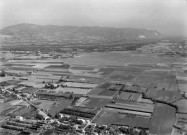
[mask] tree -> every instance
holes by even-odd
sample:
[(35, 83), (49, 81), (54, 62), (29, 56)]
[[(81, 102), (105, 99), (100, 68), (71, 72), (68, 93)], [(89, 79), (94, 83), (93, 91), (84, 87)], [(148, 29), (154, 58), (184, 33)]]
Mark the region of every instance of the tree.
[(0, 73), (1, 78), (2, 76), (3, 78), (6, 74), (4, 70)]
[(69, 99), (73, 99), (73, 95), (72, 93), (69, 97)]
[(55, 116), (56, 119), (59, 119), (59, 113), (56, 113)]
[(48, 115), (49, 117), (53, 117), (52, 116), (49, 112)]

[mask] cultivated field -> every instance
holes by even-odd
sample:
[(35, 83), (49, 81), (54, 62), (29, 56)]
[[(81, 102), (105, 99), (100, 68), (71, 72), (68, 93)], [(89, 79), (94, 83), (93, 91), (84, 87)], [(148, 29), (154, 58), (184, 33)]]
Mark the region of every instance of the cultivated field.
[(56, 103), (56, 104), (47, 112), (53, 116), (51, 117), (53, 117), (62, 110), (70, 105), (71, 105), (72, 101), (70, 100), (65, 100), (67, 99), (61, 100), (63, 99), (60, 100), (57, 102)]
[(83, 94), (84, 95), (91, 91), (93, 89), (87, 89), (89, 88), (84, 89), (86, 88), (83, 89), (74, 87), (75, 88), (71, 87), (63, 87), (65, 88), (60, 87), (54, 90), (57, 92), (61, 92), (65, 93), (66, 92), (71, 92), (69, 93), (73, 92), (75, 94)]
[(92, 97), (89, 98), (82, 102), (79, 106), (92, 107), (90, 108), (99, 107), (97, 108), (105, 107), (105, 106), (109, 101), (110, 103), (110, 99), (95, 98), (90, 98)]
[(172, 129), (175, 122), (175, 117), (176, 109), (170, 106), (162, 104), (157, 103), (154, 110), (152, 118), (150, 124), (150, 134), (155, 134), (166, 135), (171, 134)]
[(103, 109), (99, 114), (94, 120), (93, 122), (98, 123), (100, 125), (108, 125), (108, 126), (112, 124), (116, 125), (127, 126), (143, 128), (147, 128), (148, 129), (149, 127), (150, 117), (146, 116), (135, 115), (128, 113), (124, 113), (112, 111), (107, 109)]

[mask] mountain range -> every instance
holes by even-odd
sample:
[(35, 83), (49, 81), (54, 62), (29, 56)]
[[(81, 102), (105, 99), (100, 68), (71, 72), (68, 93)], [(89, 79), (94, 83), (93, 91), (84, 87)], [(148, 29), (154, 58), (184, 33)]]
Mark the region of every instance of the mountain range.
[(62, 41), (65, 40), (88, 41), (115, 41), (141, 39), (154, 39), (161, 38), (162, 36), (159, 32), (155, 30), (151, 30), (134, 28), (123, 28), (103, 27), (94, 27), (80, 26), (82, 27), (74, 26), (65, 26), (45, 25), (46, 26), (33, 24), (21, 23), (23, 24), (19, 24), (6, 27), (0, 30), (0, 34), (1, 38), (4, 37), (14, 37), (22, 39), (37, 40), (47, 40), (45, 41), (52, 40)]

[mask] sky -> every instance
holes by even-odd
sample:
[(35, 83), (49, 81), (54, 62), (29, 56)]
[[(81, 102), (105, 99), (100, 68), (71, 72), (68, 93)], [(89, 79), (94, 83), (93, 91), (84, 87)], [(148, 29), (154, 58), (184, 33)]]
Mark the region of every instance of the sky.
[(30, 23), (44, 25), (58, 25), (63, 26), (67, 25), (72, 26), (97, 26), (108, 27), (131, 28), (143, 28), (157, 30), (161, 33), (165, 35), (176, 36), (187, 36), (187, 0), (0, 0), (0, 29), (10, 25), (15, 25), (21, 23)]

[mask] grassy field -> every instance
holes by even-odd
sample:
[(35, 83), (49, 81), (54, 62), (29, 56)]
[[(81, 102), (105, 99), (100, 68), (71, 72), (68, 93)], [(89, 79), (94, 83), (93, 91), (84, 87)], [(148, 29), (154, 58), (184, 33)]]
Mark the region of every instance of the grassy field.
[(21, 92), (28, 93), (34, 93), (39, 90), (36, 88), (30, 87), (26, 87), (22, 89), (21, 88)]
[(138, 99), (141, 95), (141, 94), (129, 92), (121, 92), (121, 93), (118, 97), (117, 99), (120, 100), (135, 101), (139, 100)]
[(112, 73), (115, 69), (116, 68), (102, 68), (98, 71), (100, 71), (102, 75), (108, 75)]
[(16, 64), (10, 63), (6, 63), (8, 64), (4, 64), (3, 66), (12, 67), (12, 66), (16, 66), (21, 67), (19, 66), (24, 67), (31, 67), (35, 65), (28, 65), (22, 64), (16, 63), (18, 64), (14, 63)]
[(108, 90), (106, 89), (102, 91), (97, 95), (108, 96), (113, 96), (119, 91)]
[(36, 69), (31, 67), (32, 66), (24, 67), (26, 66), (22, 67), (15, 67), (17, 66), (9, 68), (10, 69), (20, 71), (31, 71)]
[(182, 95), (177, 91), (171, 91), (159, 90), (149, 89), (145, 94), (147, 98), (151, 98), (155, 100), (163, 101), (169, 103), (174, 103), (182, 98)]
[(178, 110), (176, 110), (180, 113), (186, 113), (187, 111), (187, 100), (186, 99), (182, 99), (174, 103), (178, 108)]
[(94, 70), (96, 68), (92, 67), (82, 66), (71, 66), (71, 69), (78, 70)]
[(12, 107), (9, 103), (0, 103), (0, 114), (4, 111)]
[(36, 88), (42, 88), (46, 85), (43, 84), (30, 81), (25, 81), (18, 84), (22, 84), (28, 86), (32, 86)]
[(178, 89), (182, 92), (187, 92), (187, 88), (186, 90), (187, 87), (187, 84), (178, 84)]
[(176, 75), (173, 74), (175, 73), (168, 71), (154, 71), (150, 70), (150, 71), (143, 72), (143, 73), (135, 78), (134, 81), (138, 84), (143, 87), (151, 88), (156, 87), (157, 90), (161, 90), (163, 89), (169, 91), (178, 91), (176, 81)]
[(23, 81), (17, 80), (12, 80), (12, 77), (11, 80), (3, 81), (5, 79), (1, 78), (0, 79), (2, 79), (3, 82), (0, 82), (0, 86), (7, 86), (12, 85), (16, 85), (21, 82)]
[(102, 84), (101, 84), (98, 86), (94, 88), (92, 88), (94, 89), (87, 94), (88, 95), (97, 95), (106, 96), (104, 95), (109, 96), (115, 95), (113, 94), (117, 92), (115, 90), (114, 92), (107, 89), (113, 84), (108, 83), (104, 83)]
[(137, 76), (133, 75), (128, 75), (122, 74), (120, 75), (111, 75), (109, 76), (109, 80), (114, 81), (122, 81), (120, 80), (127, 81), (133, 81), (133, 79)]
[(57, 112), (58, 113), (65, 108), (70, 105), (71, 105), (72, 101), (71, 100), (67, 100), (63, 99), (65, 100), (59, 100), (57, 104), (56, 102), (56, 105), (47, 112), (52, 115), (53, 118)]
[(89, 98), (80, 104), (80, 106), (90, 107), (92, 108), (99, 107), (97, 108), (104, 107), (109, 101), (110, 103), (110, 99), (95, 98), (90, 98), (92, 97)]
[(67, 83), (62, 84), (68, 87), (72, 87), (83, 88), (93, 88), (97, 86), (99, 84), (95, 84), (83, 83), (69, 82), (65, 82)]
[(19, 116), (23, 116), (25, 118), (30, 118), (34, 116), (35, 116), (36, 112), (37, 113), (35, 109), (31, 107), (32, 108), (29, 108), (25, 106), (20, 106), (19, 108), (12, 112), (11, 113), (12, 115)]
[(150, 134), (154, 134), (167, 135), (171, 134), (172, 129), (175, 122), (175, 115), (176, 111), (175, 108), (172, 107), (164, 104), (157, 103), (155, 107), (155, 110), (154, 110), (152, 118), (150, 124)]
[(154, 104), (140, 103), (136, 102), (122, 101), (116, 101), (118, 102), (114, 104), (110, 103), (105, 106), (108, 108), (113, 108), (125, 110), (131, 110), (139, 112), (152, 113), (154, 110)]
[(137, 127), (144, 128), (149, 128), (150, 117), (146, 117), (134, 115), (126, 113), (120, 113), (108, 110), (109, 109), (103, 109), (96, 118), (93, 122), (94, 122), (100, 125), (108, 125), (108, 126), (112, 124), (127, 126)]
[(66, 93), (64, 92), (71, 92), (69, 93), (73, 92), (75, 94), (84, 94), (82, 95), (86, 94), (92, 90), (93, 89), (86, 89), (76, 88), (72, 88), (66, 87), (64, 88), (60, 87), (56, 89), (55, 90), (55, 91), (60, 92)]
[(71, 76), (70, 75), (69, 79), (74, 81), (78, 82), (82, 81), (80, 82), (86, 82), (90, 83), (99, 84), (104, 83), (102, 82), (106, 81), (101, 78), (91, 77), (84, 76), (75, 75)]
[(34, 104), (35, 104), (40, 108), (41, 108), (45, 111), (50, 110), (52, 106), (56, 103), (56, 101), (44, 100), (35, 100), (31, 102)]
[(124, 66), (130, 64), (145, 64), (166, 63), (172, 63), (173, 61), (173, 59), (169, 58), (161, 58), (153, 54), (142, 54), (134, 53), (126, 51), (127, 52), (109, 52), (101, 53), (97, 52), (81, 55), (79, 56), (81, 57), (71, 58), (65, 59), (65, 62), (70, 64), (81, 65), (87, 65), (94, 66), (92, 65), (98, 66), (103, 65), (108, 66), (113, 65)]
[(44, 68), (55, 69), (69, 69), (70, 65), (69, 64), (66, 64), (62, 65), (51, 65)]

